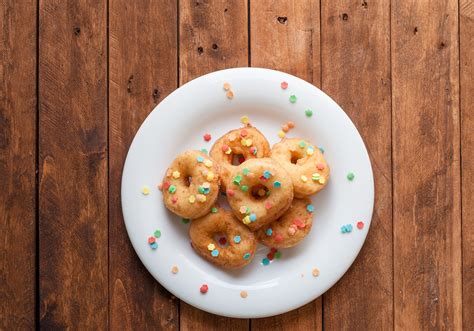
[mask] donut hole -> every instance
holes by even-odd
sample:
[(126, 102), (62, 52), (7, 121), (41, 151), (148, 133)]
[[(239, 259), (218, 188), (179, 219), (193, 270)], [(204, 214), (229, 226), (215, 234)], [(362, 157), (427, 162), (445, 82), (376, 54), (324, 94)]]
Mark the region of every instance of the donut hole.
[(265, 199), (268, 195), (269, 194), (269, 190), (265, 185), (261, 184), (257, 184), (257, 185), (252, 186), (250, 192), (251, 192), (251, 196), (256, 200), (261, 200)]
[(237, 166), (244, 162), (245, 160), (245, 156), (244, 158), (243, 154), (236, 154), (232, 153), (231, 156), (231, 164), (235, 166)]
[(219, 233), (215, 233), (213, 236), (214, 241), (222, 248), (229, 246), (228, 239), (226, 235), (224, 233), (218, 232)]
[(192, 181), (192, 176), (188, 175), (184, 176), (183, 177), (183, 182), (186, 187), (189, 187), (191, 185)]
[(292, 150), (291, 155), (291, 156), (290, 160), (292, 164), (297, 164), (298, 160), (302, 159), (303, 157), (304, 156), (299, 153), (295, 151), (294, 153)]

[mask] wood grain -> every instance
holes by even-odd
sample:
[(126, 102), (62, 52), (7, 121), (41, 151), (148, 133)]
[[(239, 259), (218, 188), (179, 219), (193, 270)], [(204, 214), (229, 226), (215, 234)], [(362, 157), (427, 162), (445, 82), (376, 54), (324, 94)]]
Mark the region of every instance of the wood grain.
[[(264, 67), (287, 72), (320, 86), (320, 42), (319, 1), (314, 0), (294, 1), (272, 1), (268, 0), (262, 1), (250, 1), (251, 63), (253, 67)], [(322, 330), (322, 300), (320, 298), (299, 309), (273, 317), (260, 319), (251, 320), (251, 330), (278, 330), (282, 329), (301, 330)]]
[[(375, 207), (370, 230), (362, 250), (353, 265), (340, 281), (324, 295), (324, 325), (326, 330), (387, 330), (393, 328), (393, 314), (392, 215), (391, 140), (390, 41), (390, 4), (389, 0), (379, 1), (335, 1), (323, 0), (321, 6), (322, 89), (337, 101), (355, 124), (363, 138), (369, 152), (375, 179)], [(346, 221), (355, 223), (357, 219)], [(351, 170), (348, 163), (347, 172)]]
[(40, 251), (40, 327), (46, 329), (107, 329), (108, 282), (107, 271), (108, 262), (107, 205), (107, 53), (106, 43), (107, 23), (106, 1), (73, 1), (69, 2), (45, 0), (40, 2), (39, 77), (39, 145), (40, 179), (39, 183)]
[[(247, 0), (231, 1), (224, 1), (180, 0), (179, 33), (179, 83), (183, 84), (192, 79), (212, 71), (226, 68), (248, 66), (248, 33)], [(250, 327), (247, 319), (236, 319), (220, 317), (197, 309), (181, 301), (180, 306), (180, 330), (246, 330)]]
[(130, 243), (125, 229), (120, 202), (120, 193), (122, 170), (128, 148), (136, 132), (144, 119), (160, 101), (177, 87), (177, 2), (164, 0), (156, 1), (139, 1), (109, 0), (110, 11), (109, 110), (109, 137), (110, 147), (109, 192), (110, 223), (109, 232), (109, 258), (110, 328), (114, 330), (145, 329), (178, 330), (178, 301), (155, 281), (139, 260)]
[(0, 330), (22, 329), (35, 329), (35, 305), (36, 205), (35, 171), (36, 167), (36, 46), (37, 21), (36, 16), (36, 0), (20, 1), (8, 0), (0, 4), (0, 77), (2, 84), (0, 88), (0, 188), (0, 231), (2, 235), (0, 242)]
[(393, 129), (394, 251), (394, 280), (395, 328), (403, 330), (409, 329), (416, 330), (440, 329), (457, 330), (461, 329), (461, 245), (459, 125), (458, 4), (456, 0), (438, 1), (392, 1), (391, 20), (391, 32)]
[(463, 261), (463, 328), (466, 330), (474, 330), (474, 231), (471, 230), (474, 228), (474, 188), (472, 184), (474, 180), (474, 86), (473, 78), (474, 74), (474, 0), (460, 0), (460, 67), (461, 135), (462, 175), (462, 241), (463, 249), (462, 253)]

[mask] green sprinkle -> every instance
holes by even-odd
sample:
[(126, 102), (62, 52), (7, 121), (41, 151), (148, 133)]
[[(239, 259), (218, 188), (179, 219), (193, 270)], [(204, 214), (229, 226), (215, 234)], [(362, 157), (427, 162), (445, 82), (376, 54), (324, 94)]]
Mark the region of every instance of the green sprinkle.
[(248, 190), (248, 186), (244, 185), (243, 186), (242, 184), (241, 189), (243, 192), (247, 192)]
[(200, 186), (198, 188), (198, 192), (202, 194), (204, 194), (205, 190), (204, 187)]
[(168, 189), (169, 192), (172, 193), (172, 194), (176, 192), (176, 186), (172, 185), (170, 185), (170, 187)]
[(354, 173), (350, 172), (347, 174), (347, 179), (350, 181), (352, 181), (355, 177)]
[(250, 172), (250, 170), (248, 168), (244, 168), (242, 171), (242, 172), (244, 175), (248, 175)]
[(292, 95), (289, 97), (289, 101), (293, 104), (296, 103), (297, 99), (298, 98), (294, 95)]
[(302, 148), (306, 147), (306, 142), (302, 140), (298, 143), (298, 144), (300, 148)]
[(181, 219), (181, 220), (183, 224), (188, 224), (190, 221), (190, 219), (184, 218)]
[(158, 238), (161, 237), (161, 231), (160, 230), (156, 230), (154, 233), (154, 237)]
[(305, 114), (307, 117), (311, 117), (313, 115), (313, 111), (309, 109), (307, 109), (305, 110)]
[(276, 259), (280, 259), (282, 255), (283, 254), (279, 251), (277, 251), (274, 256), (275, 256)]
[(312, 180), (315, 181), (319, 181), (320, 177), (320, 174), (318, 173), (314, 173), (312, 176)]
[(234, 184), (239, 185), (240, 185), (241, 179), (242, 181), (242, 176), (240, 175), (238, 175), (234, 177), (233, 182)]
[(202, 148), (201, 151), (202, 152), (206, 154), (208, 154), (208, 150), (206, 148)]
[(212, 207), (211, 212), (213, 213), (217, 213), (218, 212), (218, 208), (214, 207)]

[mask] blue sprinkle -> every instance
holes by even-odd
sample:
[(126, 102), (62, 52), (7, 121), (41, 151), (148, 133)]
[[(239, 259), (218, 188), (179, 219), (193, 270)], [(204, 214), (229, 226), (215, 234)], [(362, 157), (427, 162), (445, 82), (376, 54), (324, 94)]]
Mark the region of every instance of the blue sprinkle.
[(322, 146), (318, 146), (318, 148), (321, 152), (322, 153), (324, 154), (325, 151), (323, 147)]
[(312, 204), (308, 204), (306, 208), (309, 213), (315, 212), (314, 211), (314, 206)]
[(271, 176), (271, 172), (267, 170), (266, 169), (263, 173), (264, 178), (269, 179)]
[(158, 244), (155, 242), (154, 242), (150, 244), (150, 247), (155, 250), (156, 249), (158, 248)]
[(251, 255), (250, 253), (245, 253), (243, 257), (245, 260), (249, 259)]
[(268, 228), (265, 232), (267, 236), (271, 236), (273, 232), (274, 231), (270, 228)]
[(205, 159), (201, 156), (199, 156), (196, 158), (197, 162), (202, 163), (204, 160)]
[(262, 264), (265, 265), (269, 265), (270, 264), (270, 260), (268, 258), (264, 258), (263, 260), (262, 258)]
[(233, 239), (235, 243), (239, 244), (241, 241), (241, 237), (238, 235), (234, 236), (234, 239)]
[(281, 186), (281, 182), (277, 181), (276, 180), (273, 184), (275, 188), (280, 188)]
[(211, 253), (211, 254), (213, 257), (217, 257), (219, 255), (219, 251), (216, 249), (214, 249)]
[(251, 213), (249, 216), (251, 222), (252, 222), (256, 221), (257, 217), (255, 213)]
[(346, 224), (348, 225), (343, 225), (341, 228), (341, 233), (348, 233), (352, 232), (353, 227), (352, 226), (351, 224)]

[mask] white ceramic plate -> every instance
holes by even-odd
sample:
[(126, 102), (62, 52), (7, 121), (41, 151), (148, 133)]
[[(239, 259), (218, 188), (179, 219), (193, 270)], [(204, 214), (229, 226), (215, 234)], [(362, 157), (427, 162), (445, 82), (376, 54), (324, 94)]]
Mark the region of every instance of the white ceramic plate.
[[(332, 99), (313, 85), (289, 74), (261, 68), (235, 68), (211, 73), (196, 79), (182, 86), (157, 105), (141, 126), (134, 139), (127, 156), (122, 179), (122, 208), (129, 237), (140, 259), (156, 280), (177, 297), (198, 308), (212, 313), (231, 317), (252, 318), (276, 315), (299, 307), (317, 298), (337, 282), (354, 261), (364, 242), (371, 222), (374, 199), (373, 175), (368, 154), (361, 137), (350, 119)], [(189, 225), (183, 224), (180, 218), (167, 211), (162, 202), (161, 192), (157, 188), (167, 167), (177, 155), (187, 149), (210, 148), (215, 140), (227, 131), (241, 126), (240, 117), (248, 114), (252, 124), (263, 132), (272, 145), (279, 140), (277, 134), (282, 124), (290, 120), (297, 125), (287, 136), (305, 138), (324, 148), (326, 159), (331, 168), (331, 176), (326, 189), (312, 199), (315, 207), (313, 228), (305, 240), (297, 247), (281, 250), (283, 256), (265, 267), (261, 262), (269, 250), (260, 245), (251, 264), (239, 271), (226, 271), (212, 265), (197, 255), (190, 246), (187, 232)], [(151, 249), (147, 241), (157, 228), (161, 230), (162, 236), (156, 240), (159, 246), (156, 250)], [(236, 97), (229, 101), (223, 88), (223, 82), (229, 82)], [(348, 224), (354, 227), (351, 233), (341, 233), (341, 226)], [(204, 296), (199, 290), (202, 284), (207, 284), (210, 290)], [(150, 187), (151, 193), (146, 196), (140, 192), (144, 186)], [(202, 136), (209, 132), (213, 138), (211, 142), (205, 142)], [(305, 116), (305, 109), (312, 109), (314, 113), (311, 119)], [(313, 267), (321, 270), (318, 277), (311, 276)], [(349, 172), (355, 173), (355, 180), (349, 181), (346, 177)], [(297, 102), (293, 104), (288, 101), (291, 95), (297, 96)], [(366, 224), (362, 230), (356, 227), (357, 220)], [(283, 80), (289, 83), (285, 91), (280, 85)], [(244, 299), (240, 296), (240, 291), (247, 291), (248, 297)], [(171, 268), (178, 265), (179, 272), (173, 275)]]

